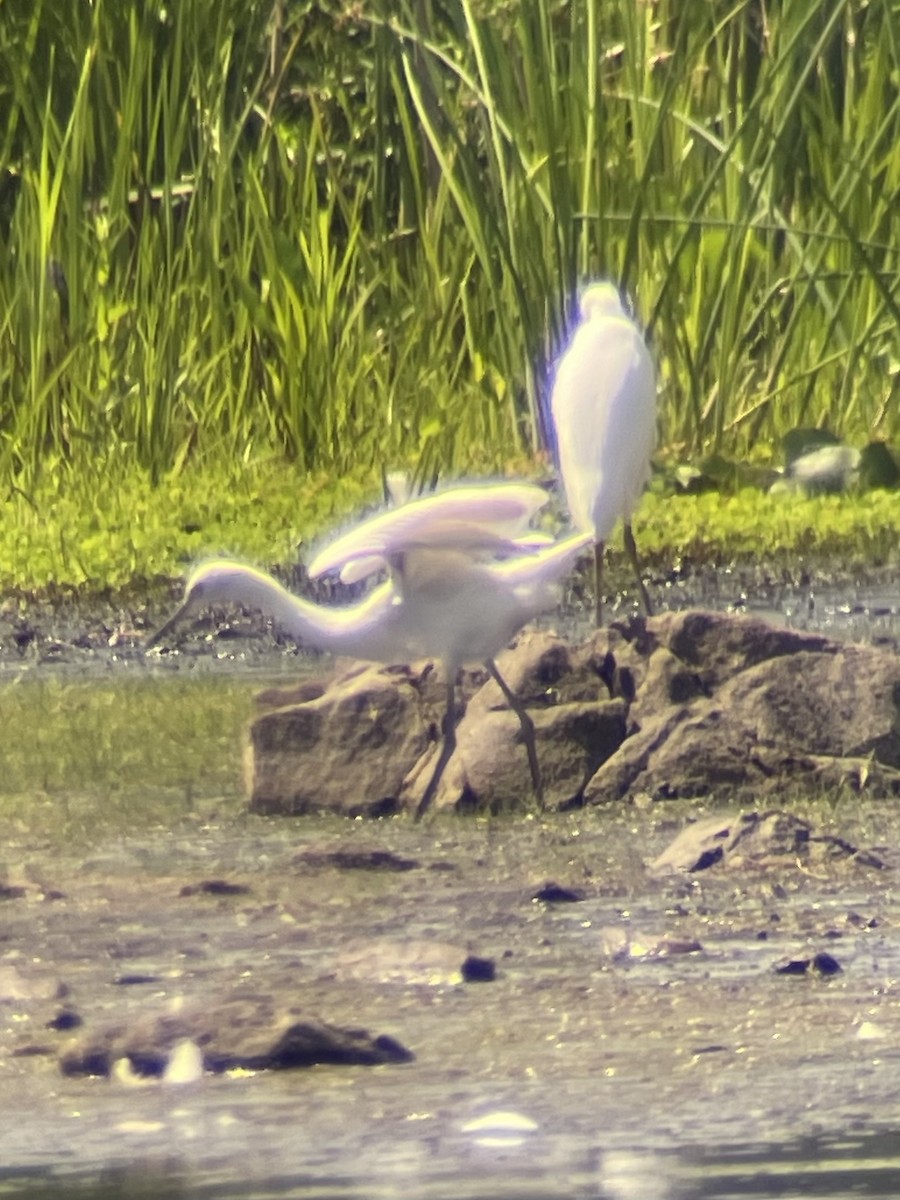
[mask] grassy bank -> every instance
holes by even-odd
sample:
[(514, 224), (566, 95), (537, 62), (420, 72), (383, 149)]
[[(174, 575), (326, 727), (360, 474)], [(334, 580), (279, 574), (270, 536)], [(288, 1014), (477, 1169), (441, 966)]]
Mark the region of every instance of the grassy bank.
[(40, 481), (72, 476), (86, 495), (99, 464), (135, 473), (121, 500), (194, 461), (216, 461), (219, 477), (260, 456), (284, 456), (303, 474), (367, 477), (393, 459), (453, 475), (470, 468), (474, 449), (493, 464), (540, 451), (547, 378), (572, 317), (579, 283), (610, 274), (632, 294), (661, 368), (661, 442), (694, 457), (717, 448), (736, 455), (799, 424), (826, 424), (857, 443), (896, 433), (900, 139), (900, 51), (888, 0), (673, 3), (464, 0), (349, 5), (341, 0), (101, 0), (89, 5), (37, 0), (0, 9), (0, 482), (36, 498)]
[[(193, 563), (216, 554), (234, 555), (263, 566), (286, 566), (311, 559), (313, 545), (380, 501), (380, 482), (362, 471), (336, 482), (326, 472), (313, 475), (271, 458), (234, 471), (188, 469), (175, 481), (156, 486), (147, 472), (95, 480), (90, 490), (70, 492), (47, 483), (31, 499), (16, 493), (0, 507), (0, 592), (65, 596), (75, 588), (86, 594), (141, 589), (154, 579), (182, 577)], [(661, 571), (684, 566), (766, 561), (798, 576), (809, 567), (831, 561), (835, 570), (870, 570), (899, 559), (896, 493), (882, 490), (839, 496), (772, 495), (748, 487), (725, 497), (717, 492), (673, 497), (668, 490), (648, 493), (634, 522), (642, 554)], [(546, 527), (555, 533), (565, 522), (557, 504), (549, 507)], [(516, 474), (534, 475), (537, 464), (517, 463)], [(622, 554), (618, 536), (612, 543), (614, 552)]]

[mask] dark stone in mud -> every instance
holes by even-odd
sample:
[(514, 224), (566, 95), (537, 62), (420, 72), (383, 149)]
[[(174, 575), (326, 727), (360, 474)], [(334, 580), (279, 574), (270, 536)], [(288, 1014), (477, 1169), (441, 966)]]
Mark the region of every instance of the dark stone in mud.
[(77, 1011), (69, 1008), (65, 1008), (56, 1013), (47, 1023), (47, 1027), (60, 1032), (68, 1031), (80, 1027), (83, 1023), (83, 1019)]
[(842, 972), (842, 968), (837, 960), (831, 955), (826, 952), (820, 952), (815, 955), (812, 960), (813, 968), (820, 974), (826, 976), (837, 974)]
[(550, 903), (571, 903), (583, 901), (585, 897), (584, 892), (574, 889), (568, 888), (549, 881), (532, 896), (532, 900)]
[(179, 896), (188, 897), (198, 894), (217, 896), (245, 896), (250, 894), (251, 890), (249, 886), (219, 879), (203, 880), (197, 884), (184, 885), (179, 892)]
[(418, 860), (399, 856), (390, 851), (377, 849), (365, 850), (356, 849), (352, 850), (340, 848), (332, 851), (306, 851), (296, 856), (294, 862), (307, 868), (369, 871), (404, 872), (420, 868), (421, 864)]
[(796, 960), (790, 960), (777, 964), (774, 969), (776, 974), (787, 975), (804, 975), (809, 971), (811, 959), (798, 959)]
[(695, 873), (720, 865), (730, 868), (763, 867), (786, 862), (817, 866), (844, 861), (881, 870), (885, 865), (878, 856), (854, 846), (839, 836), (817, 833), (810, 822), (782, 810), (769, 811), (718, 815), (689, 824), (650, 866), (651, 873), (662, 875), (676, 872)]
[[(574, 648), (551, 633), (529, 632), (499, 658), (500, 671), (527, 708), (534, 724), (547, 808), (560, 810), (640, 793), (658, 799), (725, 794), (777, 795), (788, 781), (799, 789), (837, 788), (900, 796), (900, 657), (889, 648), (840, 643), (822, 635), (791, 631), (747, 616), (692, 611), (618, 622)], [(355, 668), (322, 688), (314, 685), (252, 722), (248, 758), (250, 805), (256, 812), (288, 814), (327, 810), (351, 814), (379, 814), (417, 807), (438, 754), (442, 687), (436, 671), (426, 668)], [(518, 722), (494, 681), (471, 671), (464, 674), (456, 746), (434, 800), (434, 808), (498, 810), (531, 805), (530, 777)]]
[(843, 968), (833, 956), (825, 952), (820, 952), (811, 957), (788, 960), (775, 965), (774, 970), (776, 974), (794, 976), (804, 976), (810, 974), (816, 974), (827, 977), (842, 973)]
[(369, 1066), (413, 1061), (413, 1053), (388, 1035), (373, 1036), (364, 1030), (338, 1027), (320, 1021), (299, 1018), (293, 1011), (278, 1012), (273, 1004), (235, 999), (191, 1013), (148, 1017), (136, 1021), (133, 1025), (115, 1025), (98, 1032), (89, 1032), (65, 1049), (60, 1058), (60, 1069), (67, 1075), (109, 1075), (115, 1063), (126, 1058), (135, 1074), (147, 1076), (162, 1076), (175, 1046), (188, 1039), (200, 1048), (205, 1071), (220, 1072), (241, 1068), (254, 1070), (299, 1068), (320, 1064)]
[(496, 977), (496, 967), (493, 960), (472, 955), (469, 955), (463, 962), (461, 966), (461, 974), (463, 981), (468, 983), (477, 982), (493, 982)]
[[(373, 1038), (364, 1030), (347, 1030), (312, 1022), (299, 1022), (290, 1026), (272, 1048), (264, 1065), (273, 1069), (291, 1069), (321, 1064), (344, 1065), (379, 1065), (391, 1063), (406, 1063), (414, 1060), (414, 1055), (396, 1040), (384, 1034)], [(221, 1060), (219, 1070), (242, 1065), (238, 1060), (233, 1061)]]

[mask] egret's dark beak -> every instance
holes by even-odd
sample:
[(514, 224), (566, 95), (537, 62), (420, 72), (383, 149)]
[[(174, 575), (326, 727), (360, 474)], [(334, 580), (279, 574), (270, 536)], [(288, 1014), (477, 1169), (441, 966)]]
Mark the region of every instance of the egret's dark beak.
[(145, 652), (154, 648), (164, 641), (176, 626), (181, 623), (186, 613), (187, 605), (182, 605), (173, 615), (170, 619), (163, 624), (159, 629), (148, 638), (144, 645)]

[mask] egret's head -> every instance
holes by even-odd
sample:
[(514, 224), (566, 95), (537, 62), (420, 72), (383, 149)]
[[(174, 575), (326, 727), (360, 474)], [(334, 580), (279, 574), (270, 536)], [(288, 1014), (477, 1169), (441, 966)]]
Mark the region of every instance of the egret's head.
[(263, 581), (270, 579), (265, 573), (245, 563), (228, 559), (212, 559), (202, 563), (193, 569), (186, 582), (184, 603), (191, 602), (195, 607), (199, 604), (208, 605), (236, 599), (256, 580)]
[(624, 316), (625, 312), (619, 291), (615, 285), (607, 280), (590, 285), (583, 293), (580, 300), (580, 313), (583, 321), (587, 321), (596, 316), (605, 317)]
[(177, 626), (205, 609), (233, 603), (239, 604), (252, 593), (254, 580), (266, 578), (261, 573), (246, 565), (230, 560), (211, 560), (197, 566), (188, 577), (182, 602), (174, 614), (145, 642), (145, 649), (150, 649), (159, 643)]

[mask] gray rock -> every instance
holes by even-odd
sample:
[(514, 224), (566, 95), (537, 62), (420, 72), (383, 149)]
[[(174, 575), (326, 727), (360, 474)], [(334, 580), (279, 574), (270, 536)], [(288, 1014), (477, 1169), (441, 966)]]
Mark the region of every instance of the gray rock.
[(174, 1047), (188, 1039), (201, 1049), (204, 1070), (219, 1072), (239, 1068), (256, 1070), (298, 1068), (317, 1064), (374, 1065), (412, 1061), (413, 1054), (394, 1039), (386, 1036), (374, 1037), (363, 1030), (342, 1028), (304, 1017), (293, 1010), (280, 1011), (276, 1005), (261, 998), (243, 1000), (237, 997), (178, 1015), (154, 1015), (92, 1031), (72, 1041), (60, 1056), (60, 1069), (67, 1075), (109, 1075), (115, 1063), (125, 1058), (138, 1076), (163, 1076)]
[(630, 650), (618, 654), (620, 662), (629, 661), (636, 691), (628, 712), (629, 736), (595, 774), (583, 792), (586, 803), (601, 803), (638, 790), (659, 799), (747, 791), (756, 796), (779, 792), (787, 779), (810, 786), (832, 780), (900, 795), (900, 656), (886, 649), (833, 642), (824, 637), (775, 628), (751, 618), (712, 613), (670, 613), (621, 628), (630, 641)]
[(761, 867), (780, 862), (811, 868), (842, 861), (879, 869), (885, 865), (876, 855), (856, 847), (839, 836), (819, 833), (810, 822), (783, 810), (774, 809), (761, 812), (723, 813), (688, 824), (650, 865), (651, 872), (658, 875), (677, 873), (694, 873), (716, 867), (740, 868), (748, 866)]
[[(599, 765), (620, 746), (626, 734), (626, 706), (622, 700), (609, 700), (609, 689), (600, 672), (601, 657), (593, 644), (574, 649), (553, 634), (533, 631), (521, 637), (514, 648), (497, 657), (500, 673), (528, 710), (533, 721), (547, 809), (563, 809), (580, 803), (582, 790)], [(494, 811), (533, 804), (531, 781), (519, 720), (509, 709), (498, 685), (490, 679), (474, 694), (457, 728), (457, 745), (432, 804), (435, 809), (474, 805)], [(438, 748), (434, 747), (414, 766), (405, 783), (401, 799), (405, 807), (415, 808), (428, 781)]]
[[(501, 673), (533, 719), (548, 809), (607, 802), (638, 791), (657, 799), (727, 794), (776, 797), (787, 781), (799, 787), (836, 786), (900, 796), (900, 656), (887, 648), (837, 643), (822, 635), (789, 631), (743, 615), (696, 611), (618, 622), (574, 648), (549, 632), (527, 632), (497, 660)], [(280, 706), (253, 721), (247, 757), (251, 809), (265, 813), (339, 812), (376, 814), (417, 807), (439, 752), (445, 688), (440, 672), (429, 665), (393, 668), (357, 667), (326, 684), (268, 696)], [(464, 673), (457, 708), (457, 745), (433, 802), (435, 808), (499, 809), (532, 805), (531, 781), (519, 723), (496, 683), (481, 669)]]
[(427, 749), (428, 733), (412, 671), (371, 667), (339, 677), (322, 695), (263, 714), (251, 723), (246, 767), (251, 810), (261, 813), (293, 814), (332, 811), (353, 815), (383, 811), (394, 803), (409, 767)]
[(656, 643), (666, 647), (684, 667), (696, 671), (705, 688), (711, 691), (739, 671), (759, 663), (805, 651), (838, 651), (840, 645), (819, 634), (791, 630), (745, 615), (699, 610), (682, 612), (667, 612), (644, 622), (645, 629), (637, 631), (646, 638), (648, 633)]
[[(466, 714), (457, 731), (457, 750), (450, 762), (433, 801), (433, 808), (465, 807), (468, 802), (495, 811), (532, 805), (531, 779), (517, 716), (508, 710)], [(618, 748), (625, 736), (625, 706), (621, 700), (590, 704), (576, 703), (530, 712), (535, 727), (536, 743), (543, 781), (547, 809), (564, 809), (580, 803), (582, 790), (600, 763)], [(434, 751), (413, 768), (402, 796), (405, 806), (414, 807), (431, 773)]]
[(335, 977), (340, 980), (369, 984), (444, 987), (462, 983), (464, 979), (464, 964), (470, 956), (462, 946), (433, 939), (370, 938), (364, 941), (352, 942), (337, 954), (334, 964)]
[[(327, 687), (306, 684), (301, 690), (266, 692), (266, 699), (280, 705), (251, 722), (246, 773), (252, 811), (285, 814), (332, 811), (349, 815), (382, 813), (417, 805), (439, 752), (445, 688), (439, 672), (427, 666), (418, 668), (357, 668), (336, 677)], [(625, 703), (609, 699), (610, 689), (603, 676), (604, 646), (571, 647), (551, 633), (531, 633), (497, 660), (502, 674), (533, 716), (549, 807), (564, 807), (580, 801), (581, 789), (600, 763), (618, 747), (625, 735)], [(486, 807), (496, 809), (532, 803), (530, 774), (518, 719), (508, 708), (500, 689), (482, 668), (462, 673), (457, 732), (458, 747), (445, 772), (433, 807)]]

